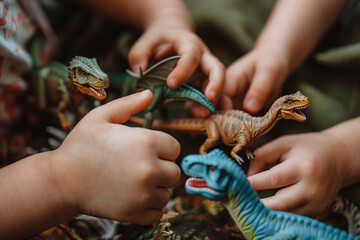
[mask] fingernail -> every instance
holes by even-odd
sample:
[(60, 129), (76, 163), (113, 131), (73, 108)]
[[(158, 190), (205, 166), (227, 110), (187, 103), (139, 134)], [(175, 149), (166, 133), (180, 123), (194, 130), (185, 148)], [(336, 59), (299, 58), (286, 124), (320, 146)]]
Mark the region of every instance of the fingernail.
[(215, 101), (214, 100), (216, 99), (217, 95), (216, 91), (212, 90), (211, 90), (209, 94), (210, 98), (209, 100)]
[(149, 89), (145, 89), (147, 90), (144, 90), (139, 93), (139, 97), (142, 98), (146, 98), (149, 94), (150, 90)]
[(172, 88), (176, 88), (177, 86), (177, 80), (172, 78), (173, 79), (169, 79), (168, 82), (168, 86)]
[(132, 71), (135, 73), (139, 73), (140, 71), (140, 65), (135, 65), (132, 67)]
[(245, 105), (247, 106), (245, 107), (253, 111), (257, 111), (260, 107), (260, 104), (258, 100), (254, 98), (252, 98), (248, 100)]

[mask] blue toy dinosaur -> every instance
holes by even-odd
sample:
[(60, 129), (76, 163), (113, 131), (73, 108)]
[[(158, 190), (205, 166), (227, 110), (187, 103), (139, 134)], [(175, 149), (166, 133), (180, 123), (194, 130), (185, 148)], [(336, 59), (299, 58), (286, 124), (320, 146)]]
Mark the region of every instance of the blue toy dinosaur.
[(355, 236), (314, 219), (286, 212), (277, 211), (273, 211), (265, 207), (260, 201), (257, 195), (247, 180), (247, 178), (240, 166), (219, 149), (216, 149), (205, 155), (189, 155), (184, 158), (181, 165), (186, 175), (196, 176), (187, 180), (185, 187), (188, 193), (195, 195), (199, 195), (214, 200), (221, 200), (228, 210), (231, 216), (241, 231), (247, 239), (278, 239), (286, 240), (295, 239), (334, 240), (357, 239)]

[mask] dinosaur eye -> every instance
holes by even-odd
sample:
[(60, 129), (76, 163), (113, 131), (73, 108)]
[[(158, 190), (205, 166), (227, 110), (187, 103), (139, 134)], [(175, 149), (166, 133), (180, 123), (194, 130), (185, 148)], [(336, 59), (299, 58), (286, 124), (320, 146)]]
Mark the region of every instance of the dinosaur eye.
[(209, 169), (212, 173), (213, 172), (217, 169), (213, 166), (210, 166)]

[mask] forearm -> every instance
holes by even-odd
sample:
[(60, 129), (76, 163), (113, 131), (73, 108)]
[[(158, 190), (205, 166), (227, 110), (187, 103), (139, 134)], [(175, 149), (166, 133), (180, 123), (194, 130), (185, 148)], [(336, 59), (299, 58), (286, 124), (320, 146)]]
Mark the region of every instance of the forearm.
[(95, 9), (100, 11), (115, 19), (124, 23), (132, 24), (141, 29), (144, 30), (156, 23), (166, 24), (167, 26), (182, 27), (190, 30), (194, 29), (192, 20), (184, 4), (179, 0), (130, 0), (132, 1), (124, 0), (120, 0), (116, 1), (112, 0), (104, 0), (100, 1), (96, 0), (78, 0), (91, 6)]
[(0, 171), (0, 239), (22, 239), (38, 233), (73, 217), (76, 211), (66, 206), (62, 198), (55, 179), (53, 178), (49, 159), (50, 153), (41, 153), (27, 158), (1, 169)]
[(348, 1), (344, 0), (320, 0), (314, 1), (292, 0), (278, 0), (278, 1), (268, 21), (258, 39), (254, 48), (277, 48), (283, 52), (284, 56), (289, 63), (288, 71), (291, 71), (299, 65), (303, 61), (319, 40), (339, 16), (343, 10)]
[(335, 156), (342, 161), (343, 173), (344, 178), (343, 185), (344, 187), (360, 181), (360, 121), (360, 117), (356, 118), (337, 125), (321, 132), (329, 136), (329, 138), (334, 139), (338, 144), (333, 149), (339, 148), (339, 151), (334, 152)]

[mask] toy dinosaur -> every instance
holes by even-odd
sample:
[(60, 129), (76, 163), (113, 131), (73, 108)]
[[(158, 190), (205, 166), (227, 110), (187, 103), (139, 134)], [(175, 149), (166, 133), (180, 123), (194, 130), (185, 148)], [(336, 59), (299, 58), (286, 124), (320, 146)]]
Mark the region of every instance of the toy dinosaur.
[[(143, 124), (145, 128), (150, 128), (152, 126), (153, 116), (153, 111), (161, 105), (166, 103), (170, 101), (182, 99), (183, 100), (190, 100), (200, 104), (209, 109), (213, 113), (217, 113), (214, 107), (211, 103), (201, 92), (196, 89), (185, 84), (181, 84), (179, 88), (175, 89), (169, 88), (166, 83), (166, 78), (176, 65), (181, 56), (172, 56), (161, 61), (151, 67), (144, 72), (143, 73), (141, 67), (139, 72), (141, 73), (137, 74), (127, 69), (127, 73), (134, 78), (138, 80), (136, 80), (135, 92), (144, 89), (150, 89), (153, 94), (153, 100), (151, 104), (144, 110), (144, 116), (145, 120)], [(192, 79), (196, 78), (198, 74), (192, 75)]]
[[(299, 110), (309, 105), (309, 99), (298, 91), (293, 94), (283, 96), (276, 100), (266, 114), (261, 117), (254, 117), (243, 111), (235, 110), (228, 110), (219, 112), (211, 116), (207, 119), (178, 119), (166, 121), (154, 121), (153, 128), (165, 130), (186, 131), (206, 134), (207, 138), (200, 148), (200, 154), (204, 154), (221, 142), (229, 146), (234, 146), (231, 152), (231, 156), (239, 163), (243, 162), (242, 158), (237, 154), (241, 151), (244, 150), (248, 159), (253, 159), (254, 155), (249, 149), (259, 137), (265, 134), (272, 129), (275, 124), (281, 119), (289, 119), (301, 122), (305, 121), (307, 117)], [(142, 124), (143, 120), (139, 118), (133, 117), (129, 121), (138, 124)]]
[(190, 175), (195, 177), (188, 179), (185, 186), (186, 190), (189, 194), (199, 195), (214, 200), (221, 200), (246, 239), (282, 239), (286, 240), (295, 239), (315, 239), (319, 240), (358, 239), (352, 235), (317, 220), (287, 212), (273, 211), (264, 206), (249, 183), (246, 176), (240, 166), (219, 149), (216, 149), (205, 155), (188, 155), (183, 160), (181, 166), (186, 175)]
[(358, 207), (349, 199), (342, 195), (338, 195), (333, 202), (331, 206), (330, 211), (331, 213), (343, 215), (346, 219), (348, 223), (348, 232), (352, 234), (357, 237), (360, 237), (360, 211)]
[(109, 87), (109, 80), (107, 75), (100, 68), (97, 63), (95, 58), (90, 59), (85, 57), (76, 56), (71, 61), (69, 67), (59, 62), (51, 62), (44, 66), (39, 67), (35, 71), (33, 79), (35, 91), (36, 92), (37, 104), (40, 109), (45, 109), (48, 105), (48, 99), (53, 104), (57, 105), (57, 109), (56, 113), (62, 127), (66, 131), (70, 130), (72, 126), (71, 122), (66, 118), (65, 111), (68, 108), (73, 105), (78, 105), (84, 98), (84, 94), (94, 97), (95, 99), (102, 100), (106, 98), (105, 88)]

